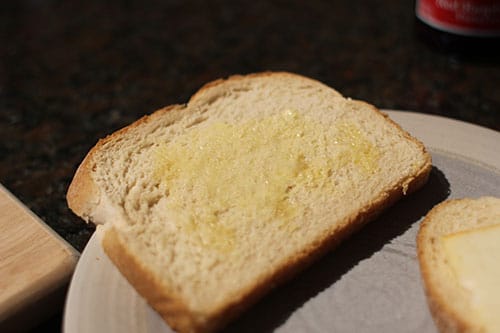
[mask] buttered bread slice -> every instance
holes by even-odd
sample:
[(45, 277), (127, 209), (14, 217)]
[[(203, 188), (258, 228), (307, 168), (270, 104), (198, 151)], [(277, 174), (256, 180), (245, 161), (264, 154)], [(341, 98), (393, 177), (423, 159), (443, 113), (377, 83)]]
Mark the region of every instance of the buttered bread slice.
[(220, 328), (277, 284), (290, 277), (403, 196), (424, 184), (431, 169), (431, 160), (423, 145), (370, 104), (342, 97), (338, 92), (315, 80), (288, 73), (261, 73), (210, 82), (194, 95), (187, 104), (170, 106), (142, 119), (98, 142), (81, 164), (68, 191), (68, 202), (71, 209), (85, 220), (106, 225), (103, 243), (104, 250), (127, 279), (172, 328), (182, 332), (208, 332)]
[(440, 332), (500, 332), (500, 198), (484, 197), (478, 199), (464, 199), (447, 201), (434, 208), (423, 221), (418, 236), (418, 255), (430, 308)]

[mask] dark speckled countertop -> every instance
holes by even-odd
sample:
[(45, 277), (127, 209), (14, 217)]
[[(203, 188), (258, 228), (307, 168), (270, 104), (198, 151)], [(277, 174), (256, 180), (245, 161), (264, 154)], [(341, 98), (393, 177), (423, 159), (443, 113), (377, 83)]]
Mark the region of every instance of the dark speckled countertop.
[(94, 229), (76, 218), (66, 206), (65, 195), (70, 180), (79, 163), (98, 139), (165, 105), (184, 102), (205, 82), (232, 74), (271, 70), (291, 71), (315, 78), (334, 87), (346, 96), (371, 102), (381, 108), (409, 110), (455, 118), (500, 131), (500, 58), (470, 59), (435, 51), (417, 38), (412, 1), (149, 1), (145, 3), (130, 1), (71, 1), (31, 0), (4, 2), (0, 10), (0, 181), (48, 224), (81, 252)]

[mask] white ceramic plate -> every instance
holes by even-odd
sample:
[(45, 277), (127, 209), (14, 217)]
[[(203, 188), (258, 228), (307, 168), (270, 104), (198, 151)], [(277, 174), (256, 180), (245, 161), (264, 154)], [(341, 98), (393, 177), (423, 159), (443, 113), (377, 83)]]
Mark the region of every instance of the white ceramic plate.
[[(418, 192), (401, 201), (377, 220), (368, 225), (331, 253), (286, 285), (279, 287), (227, 328), (228, 332), (436, 332), (427, 307), (421, 284), (415, 246), (415, 239), (419, 222), (432, 206), (445, 199), (455, 197), (476, 197), (484, 195), (500, 196), (500, 132), (449, 119), (409, 112), (387, 111), (390, 117), (415, 136), (422, 140), (432, 153), (434, 167), (428, 184)], [(68, 293), (63, 328), (66, 333), (90, 333), (173, 332), (124, 279), (102, 251), (97, 230), (83, 252), (77, 266)]]

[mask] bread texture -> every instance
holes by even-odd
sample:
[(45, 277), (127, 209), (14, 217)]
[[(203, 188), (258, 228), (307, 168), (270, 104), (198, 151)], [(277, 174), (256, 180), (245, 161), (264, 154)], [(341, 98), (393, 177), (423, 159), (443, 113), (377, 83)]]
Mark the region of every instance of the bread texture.
[(500, 223), (500, 198), (490, 197), (482, 197), (475, 199), (468, 198), (448, 200), (437, 205), (428, 213), (421, 224), (417, 238), (417, 247), (421, 273), (430, 311), (440, 332), (488, 332), (488, 330), (474, 314), (471, 304), (471, 295), (459, 282), (447, 256), (442, 239), (446, 236), (478, 228), (490, 226)]
[(343, 97), (339, 92), (317, 81), (291, 73), (266, 72), (214, 81), (204, 86), (184, 105), (174, 105), (157, 111), (99, 141), (79, 166), (67, 194), (69, 207), (86, 221), (107, 225), (102, 247), (113, 262), (136, 289), (173, 329), (182, 332), (210, 332), (221, 328), (278, 284), (290, 278), (403, 196), (421, 187), (427, 180), (431, 167), (431, 158), (423, 145), (372, 105)]

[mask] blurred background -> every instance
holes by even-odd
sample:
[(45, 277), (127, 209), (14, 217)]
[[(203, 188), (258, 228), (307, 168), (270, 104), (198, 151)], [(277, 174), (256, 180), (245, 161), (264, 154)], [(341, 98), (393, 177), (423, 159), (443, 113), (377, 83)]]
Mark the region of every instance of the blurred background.
[[(407, 110), (450, 117), (500, 131), (500, 55), (489, 52), (464, 54), (452, 52), (429, 35), (415, 17), (415, 2), (386, 0), (364, 1), (347, 0), (325, 1), (312, 0), (304, 1), (175, 1), (80, 1), (26, 0), (2, 2), (0, 6), (0, 182), (80, 252), (95, 229), (75, 217), (66, 207), (65, 192), (78, 165), (97, 140), (143, 116), (169, 104), (187, 102), (190, 96), (206, 82), (231, 75), (263, 71), (289, 71), (312, 77), (333, 87), (346, 96), (367, 101), (381, 108)], [(52, 331), (60, 322), (60, 315), (37, 330)]]

